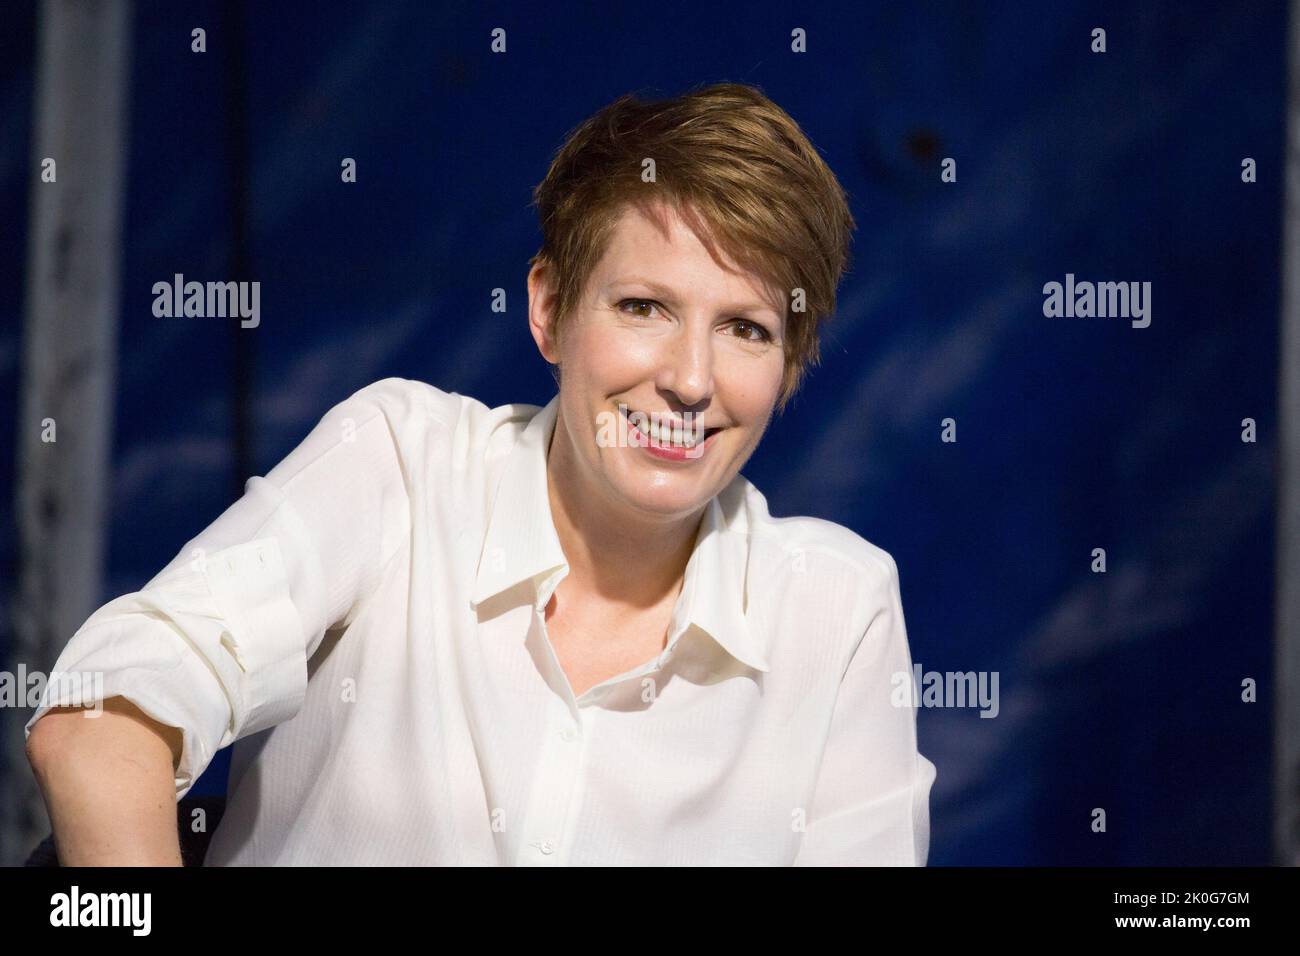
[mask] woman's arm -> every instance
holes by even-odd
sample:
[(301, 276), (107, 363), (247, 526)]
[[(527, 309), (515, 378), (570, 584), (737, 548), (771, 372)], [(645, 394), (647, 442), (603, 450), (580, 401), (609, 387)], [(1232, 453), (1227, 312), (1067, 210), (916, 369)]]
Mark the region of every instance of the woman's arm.
[[(179, 860), (176, 807), (221, 748), (294, 717), (306, 697), (309, 660), (332, 625), (349, 623), (376, 587), (389, 560), (409, 538), (410, 508), (401, 442), (422, 440), (433, 418), (461, 407), (462, 397), (392, 377), (372, 384), (330, 409), (308, 436), (264, 477), (250, 477), (243, 494), (141, 589), (101, 606), (70, 639), (54, 664), (42, 701), (27, 724), (30, 759), (51, 814), (61, 858), (84, 865), (91, 860), (114, 864)], [(67, 680), (53, 681), (55, 675), (94, 680), (94, 699), (121, 699), (101, 717), (87, 718), (54, 705), (89, 703), (83, 691), (69, 701)], [(160, 801), (164, 779), (169, 802)], [(434, 398), (447, 408), (429, 408)]]
[(151, 719), (125, 698), (118, 696), (107, 699), (96, 717), (83, 708), (63, 707), (51, 709), (33, 728), (26, 745), (27, 755), (43, 795), (52, 824), (59, 861), (64, 866), (181, 866), (173, 770), (180, 759), (181, 731)]
[(808, 820), (794, 866), (923, 866), (927, 863), (930, 834), (929, 797), (936, 775), (935, 765), (918, 752), (912, 664), (902, 606), (898, 570), (891, 556), (886, 573), (876, 576), (866, 596), (873, 613), (841, 681)]

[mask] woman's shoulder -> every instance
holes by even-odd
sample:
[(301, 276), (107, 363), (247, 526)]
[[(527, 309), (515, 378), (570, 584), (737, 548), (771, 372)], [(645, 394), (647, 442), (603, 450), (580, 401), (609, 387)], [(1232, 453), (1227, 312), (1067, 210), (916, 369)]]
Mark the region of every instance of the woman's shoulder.
[(486, 405), (477, 399), (422, 381), (390, 376), (375, 381), (359, 389), (349, 396), (346, 402), (373, 404), (402, 417), (418, 416), (431, 417), (451, 426), (467, 412), (490, 411)]
[(804, 568), (810, 560), (822, 565), (837, 565), (859, 577), (880, 578), (898, 578), (897, 564), (890, 553), (851, 528), (828, 519), (809, 515), (775, 516), (771, 514), (765, 495), (746, 479), (737, 475), (737, 480), (727, 489), (743, 506), (736, 511), (744, 514), (745, 529), (754, 543), (762, 549), (777, 549), (789, 560), (798, 561)]
[(425, 436), (431, 430), (460, 435), (461, 439), (476, 442), (492, 442), (503, 437), (516, 437), (543, 407), (528, 403), (512, 403), (493, 407), (476, 398), (422, 381), (393, 376), (375, 381), (354, 392), (342, 405), (375, 409), (386, 417), (399, 440), (409, 431)]
[[(738, 501), (737, 514), (743, 514), (747, 532), (746, 592), (758, 609), (754, 620), (777, 622), (773, 642), (787, 641), (788, 621), (799, 621), (797, 643), (805, 651), (825, 639), (847, 663), (871, 620), (892, 601), (898, 586), (898, 571), (893, 555), (855, 530), (828, 519), (811, 515), (773, 516), (768, 509), (766, 498), (747, 482), (729, 488)], [(802, 658), (811, 661), (823, 659), (816, 653), (807, 653)]]

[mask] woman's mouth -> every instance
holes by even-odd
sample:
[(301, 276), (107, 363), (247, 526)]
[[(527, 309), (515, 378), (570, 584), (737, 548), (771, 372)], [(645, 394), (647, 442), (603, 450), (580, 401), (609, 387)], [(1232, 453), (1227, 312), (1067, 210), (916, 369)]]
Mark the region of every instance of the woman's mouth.
[(659, 459), (683, 461), (701, 458), (711, 446), (713, 437), (723, 429), (718, 426), (705, 427), (698, 419), (657, 416), (642, 412), (629, 411), (626, 406), (620, 405), (619, 410), (627, 425), (630, 444), (637, 446)]

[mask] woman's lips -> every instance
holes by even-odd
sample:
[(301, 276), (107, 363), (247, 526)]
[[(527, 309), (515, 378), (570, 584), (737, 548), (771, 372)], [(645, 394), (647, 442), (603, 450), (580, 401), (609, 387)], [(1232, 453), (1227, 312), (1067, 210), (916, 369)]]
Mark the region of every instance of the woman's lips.
[(624, 411), (623, 416), (628, 428), (630, 443), (644, 450), (658, 459), (676, 461), (691, 461), (700, 459), (705, 455), (711, 446), (715, 437), (722, 429), (718, 427), (706, 430), (707, 437), (694, 446), (679, 445), (670, 442), (664, 443), (641, 431)]

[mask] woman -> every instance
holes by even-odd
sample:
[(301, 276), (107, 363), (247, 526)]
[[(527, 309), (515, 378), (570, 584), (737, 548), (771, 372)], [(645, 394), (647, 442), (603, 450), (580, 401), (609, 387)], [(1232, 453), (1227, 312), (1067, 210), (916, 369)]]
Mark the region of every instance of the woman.
[[(832, 313), (853, 222), (839, 184), (793, 121), (755, 88), (723, 83), (655, 104), (623, 96), (571, 133), (535, 194), (545, 240), (528, 273), (529, 328), (560, 389), (547, 406), (486, 404), (418, 382), (385, 378), (336, 405), (293, 452), (193, 541), (142, 590), (104, 605), (71, 639), (55, 669), (103, 671), (106, 699), (119, 698), (98, 721), (78, 721), (68, 707), (28, 742), (60, 845), (85, 863), (175, 859), (169, 798), (183, 796), (219, 748), (234, 743), (228, 807), (207, 854), (207, 865), (272, 864), (883, 864), (924, 865), (928, 849), (928, 796), (935, 769), (916, 749), (915, 714), (895, 690), (912, 673), (895, 566), (889, 555), (844, 527), (817, 518), (771, 518), (762, 494), (738, 473), (817, 356), (817, 325)], [(96, 753), (153, 761), (131, 781), (112, 757), (97, 757), (152, 814), (138, 831), (111, 837), (57, 769), (97, 735)]]

